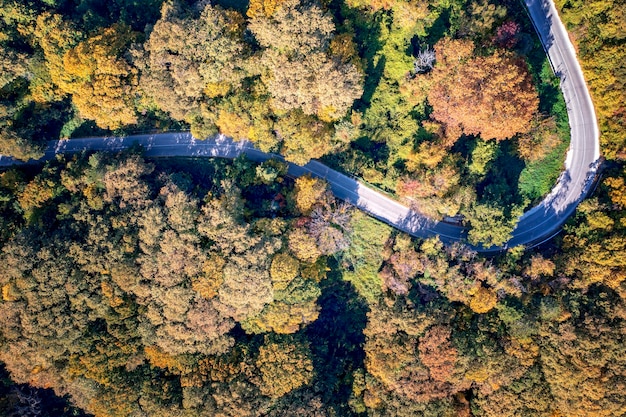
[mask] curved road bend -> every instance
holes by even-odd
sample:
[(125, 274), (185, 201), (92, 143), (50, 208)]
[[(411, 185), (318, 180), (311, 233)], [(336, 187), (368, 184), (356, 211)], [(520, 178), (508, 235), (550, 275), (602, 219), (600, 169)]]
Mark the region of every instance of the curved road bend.
[(554, 235), (573, 213), (580, 202), (586, 197), (595, 178), (600, 159), (599, 132), (594, 107), (574, 48), (556, 10), (553, 0), (525, 0), (528, 11), (555, 73), (559, 78), (567, 109), (571, 134), (570, 146), (566, 158), (564, 171), (551, 191), (539, 204), (521, 216), (507, 245), (511, 247), (517, 245), (539, 243)]
[[(560, 80), (567, 107), (571, 132), (571, 141), (565, 164), (565, 170), (548, 196), (535, 207), (521, 216), (511, 238), (504, 247), (536, 244), (554, 235), (588, 192), (595, 175), (599, 158), (599, 134), (593, 106), (573, 47), (555, 9), (552, 0), (525, 0), (528, 10), (553, 67)], [(413, 236), (422, 238), (437, 236), (446, 244), (466, 239), (467, 230), (458, 226), (429, 219), (386, 196), (349, 177), (329, 168), (317, 161), (312, 161), (303, 167), (289, 163), (288, 173), (293, 176), (308, 174), (327, 180), (334, 195), (350, 203), (378, 219)], [(89, 138), (55, 141), (50, 142), (43, 160), (48, 160), (60, 153), (77, 153), (85, 150), (96, 151), (116, 151), (125, 149), (135, 144), (142, 145), (147, 157), (166, 157), (181, 156), (234, 158), (242, 154), (255, 161), (260, 162), (273, 158), (283, 159), (280, 155), (263, 153), (247, 141), (236, 142), (221, 135), (205, 140), (195, 140), (190, 133), (163, 133), (159, 134), (123, 137)], [(0, 166), (15, 165), (17, 161), (0, 156)], [(480, 252), (496, 252), (503, 249), (499, 247), (484, 248), (474, 247)]]

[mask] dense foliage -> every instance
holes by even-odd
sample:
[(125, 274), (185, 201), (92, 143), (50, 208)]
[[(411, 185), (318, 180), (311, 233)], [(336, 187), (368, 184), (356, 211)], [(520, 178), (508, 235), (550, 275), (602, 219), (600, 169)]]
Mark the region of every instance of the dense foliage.
[(288, 179), (282, 163), (271, 161), (257, 166), (246, 161), (147, 161), (135, 152), (118, 155), (95, 154), (54, 161), (42, 167), (0, 173), (2, 219), (0, 355), (15, 381), (53, 389), (60, 395), (69, 394), (73, 403), (96, 416), (169, 415), (253, 416), (262, 415), (464, 415), (487, 416), (549, 415), (612, 416), (626, 412), (623, 333), (626, 320), (623, 226), (593, 208), (617, 194), (613, 180), (582, 208), (577, 226), (569, 226), (561, 243), (566, 253), (511, 250), (495, 259), (484, 259), (463, 246), (444, 247), (436, 238), (417, 242), (334, 200), (322, 181), (309, 178)]
[[(45, 140), (90, 135), (188, 128), (199, 140), (219, 132), (238, 139), (249, 139), (264, 151), (280, 152), (293, 163), (304, 164), (313, 158), (326, 157), (326, 162), (393, 193), (423, 213), (436, 218), (461, 215), (487, 241), (499, 242), (509, 234), (508, 221), (546, 193), (560, 172), (568, 135), (564, 105), (530, 22), (517, 3), (458, 0), (413, 2), (321, 2), (317, 0), (252, 1), (248, 4), (225, 1), (192, 3), (181, 0), (146, 0), (98, 5), (88, 1), (1, 1), (0, 6), (2, 33), (0, 40), (3, 73), (0, 88), (0, 153), (23, 159), (40, 157)], [(479, 211), (491, 218), (503, 217), (495, 230), (483, 230), (486, 223), (476, 220)], [(514, 208), (501, 213), (491, 209), (501, 203)]]
[[(592, 15), (581, 2), (559, 3), (565, 20), (575, 35), (603, 129), (603, 153), (609, 158), (598, 186), (554, 242), (534, 250), (514, 249), (487, 259), (461, 245), (445, 246), (437, 239), (414, 240), (332, 198), (324, 182), (310, 177), (290, 178), (279, 160), (256, 165), (246, 160), (146, 160), (138, 149), (121, 154), (85, 154), (0, 173), (0, 357), (14, 382), (0, 372), (0, 412), (9, 415), (77, 415), (78, 411), (43, 389), (49, 389), (94, 416), (617, 416), (626, 414), (626, 257), (626, 173), (623, 163), (623, 78), (621, 5), (595, 1)], [(560, 170), (567, 132), (566, 108), (534, 32), (518, 1), (338, 1), (252, 0), (250, 4), (168, 1), (0, 0), (0, 152), (24, 159), (40, 156), (45, 139), (134, 130), (190, 128), (198, 138), (217, 132), (254, 141), (261, 149), (278, 151), (299, 164), (325, 155), (325, 161), (391, 191), (431, 216), (465, 215), (472, 241), (498, 244), (506, 239), (516, 217), (532, 200), (542, 197)]]
[[(15, 170), (2, 173), (3, 185), (11, 184), (3, 201), (4, 232), (2, 256), (2, 357), (15, 379), (69, 393), (78, 405), (98, 415), (129, 415), (139, 410), (168, 413), (183, 409), (190, 415), (211, 415), (225, 405), (206, 406), (207, 387), (221, 380), (225, 395), (238, 384), (255, 397), (278, 398), (310, 381), (313, 376), (312, 355), (301, 330), (319, 317), (320, 283), (326, 276), (326, 257), (344, 248), (350, 228), (348, 207), (337, 203), (320, 182), (314, 196), (306, 195), (308, 178), (299, 179), (293, 192), (283, 176), (285, 166), (271, 161), (257, 168), (241, 160), (203, 165), (193, 175), (169, 168), (158, 168), (135, 154), (109, 156), (94, 154), (89, 157), (51, 163), (33, 177)], [(246, 190), (242, 192), (231, 178), (245, 179)], [(214, 375), (216, 362), (223, 362), (222, 376)], [(300, 214), (301, 201), (306, 201), (306, 218)], [(242, 328), (251, 338), (236, 337)], [(276, 173), (270, 181), (264, 174), (267, 170)]]

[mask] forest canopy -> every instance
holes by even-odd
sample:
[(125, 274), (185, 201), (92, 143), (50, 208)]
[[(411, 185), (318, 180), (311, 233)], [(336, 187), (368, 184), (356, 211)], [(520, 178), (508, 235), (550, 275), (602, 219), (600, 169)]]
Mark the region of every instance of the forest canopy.
[[(469, 1), (409, 3), (323, 2), (316, 0), (190, 2), (182, 0), (122, 2), (99, 6), (84, 0), (77, 5), (70, 0), (18, 2), (2, 2), (2, 51), (4, 72), (0, 94), (0, 153), (24, 160), (41, 157), (46, 140), (86, 136), (118, 135), (188, 129), (199, 140), (218, 133), (252, 141), (261, 151), (281, 153), (288, 161), (303, 165), (313, 158), (379, 187), (425, 215), (438, 219), (458, 216), (488, 241), (499, 242), (508, 235), (514, 218), (546, 194), (561, 172), (568, 136), (565, 105), (530, 22), (517, 5)], [(494, 230), (484, 229), (488, 222), (477, 221), (479, 211), (496, 220)], [(502, 212), (484, 210), (498, 205), (512, 207)]]
[[(444, 246), (437, 238), (414, 240), (335, 200), (321, 179), (285, 177), (285, 163), (213, 160), (147, 160), (135, 151), (117, 155), (97, 153), (52, 161), (43, 167), (3, 171), (0, 176), (2, 218), (0, 356), (15, 381), (53, 390), (95, 416), (122, 416), (143, 413), (166, 416), (349, 415), (465, 415), (488, 416), (549, 415), (614, 416), (626, 411), (623, 386), (624, 349), (620, 342), (625, 323), (624, 261), (606, 249), (621, 251), (623, 228), (590, 207), (616, 195), (616, 188), (603, 188), (597, 198), (584, 205), (577, 225), (569, 225), (558, 246), (524, 252), (516, 249), (487, 260), (462, 245)], [(14, 411), (31, 407), (23, 388), (0, 405)], [(598, 225), (600, 220), (618, 233), (612, 235)]]
[[(555, 239), (533, 250), (517, 247), (487, 258), (460, 244), (444, 246), (438, 239), (413, 239), (335, 199), (324, 181), (306, 176), (294, 180), (280, 160), (148, 159), (137, 148), (118, 154), (84, 153), (0, 172), (0, 362), (0, 415), (44, 415), (147, 416), (613, 416), (626, 415), (626, 353), (622, 342), (626, 324), (626, 199), (623, 115), (623, 6), (596, 0), (590, 3), (556, 2), (574, 39), (598, 110), (606, 165), (597, 187)], [(433, 219), (456, 216), (472, 227), (468, 237), (473, 243), (500, 244), (507, 240), (517, 216), (546, 194), (561, 171), (569, 133), (565, 101), (521, 3), (503, 0), (349, 1), (284, 0), (220, 1), (148, 0), (99, 2), (88, 0), (0, 0), (0, 153), (24, 160), (39, 158), (48, 139), (189, 129), (200, 140), (219, 132), (302, 164), (314, 158), (385, 190)]]

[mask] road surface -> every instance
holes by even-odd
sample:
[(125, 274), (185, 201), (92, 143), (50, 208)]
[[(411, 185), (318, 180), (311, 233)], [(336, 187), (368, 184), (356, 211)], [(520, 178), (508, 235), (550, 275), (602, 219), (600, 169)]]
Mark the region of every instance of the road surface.
[[(565, 170), (548, 196), (538, 205), (520, 217), (510, 240), (502, 247), (473, 247), (480, 252), (496, 252), (506, 248), (521, 245), (531, 246), (546, 240), (555, 234), (587, 194), (594, 180), (599, 159), (599, 134), (593, 106), (573, 47), (551, 0), (525, 0), (530, 15), (555, 72), (561, 81), (561, 86), (567, 107), (571, 131), (571, 139), (565, 165)], [(296, 176), (307, 174), (327, 180), (334, 195), (350, 203), (374, 217), (413, 236), (423, 238), (438, 236), (445, 243), (463, 241), (467, 235), (467, 230), (460, 226), (437, 221), (427, 218), (373, 189), (316, 161), (312, 161), (303, 167), (289, 163), (289, 175)], [(50, 160), (60, 153), (75, 153), (87, 150), (112, 152), (125, 149), (136, 144), (141, 145), (147, 157), (167, 157), (184, 156), (234, 158), (244, 153), (249, 159), (260, 162), (273, 158), (283, 159), (279, 155), (263, 153), (247, 141), (236, 142), (221, 135), (205, 140), (195, 140), (190, 133), (162, 133), (158, 134), (123, 137), (73, 139), (50, 142), (43, 160)], [(12, 159), (0, 156), (0, 166), (8, 166), (18, 163)]]

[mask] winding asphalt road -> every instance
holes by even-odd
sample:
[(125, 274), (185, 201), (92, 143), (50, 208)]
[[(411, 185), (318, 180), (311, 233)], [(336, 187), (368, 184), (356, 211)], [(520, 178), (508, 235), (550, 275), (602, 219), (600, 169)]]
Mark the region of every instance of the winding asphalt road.
[[(579, 203), (586, 197), (595, 177), (599, 159), (599, 134), (593, 105), (572, 45), (551, 0), (524, 0), (556, 75), (560, 78), (562, 91), (566, 101), (571, 131), (571, 141), (565, 164), (565, 169), (550, 193), (541, 203), (520, 217), (510, 240), (502, 247), (474, 247), (481, 252), (496, 252), (506, 248), (520, 245), (533, 246), (554, 236)], [(288, 173), (295, 177), (307, 174), (327, 180), (334, 195), (350, 203), (374, 217), (413, 236), (422, 238), (437, 236), (446, 244), (466, 239), (467, 230), (457, 225), (437, 221), (427, 218), (386, 196), (349, 177), (329, 168), (317, 161), (312, 161), (303, 167), (289, 163)], [(260, 162), (273, 158), (283, 159), (279, 155), (263, 153), (247, 141), (236, 142), (221, 135), (205, 140), (195, 140), (190, 133), (163, 133), (158, 134), (121, 137), (72, 139), (50, 142), (45, 155), (41, 160), (50, 160), (60, 153), (75, 153), (87, 150), (112, 152), (125, 149), (135, 144), (142, 145), (147, 157), (167, 157), (182, 156), (234, 158), (244, 153), (249, 159)], [(20, 163), (10, 158), (0, 156), (0, 166), (14, 165)]]

